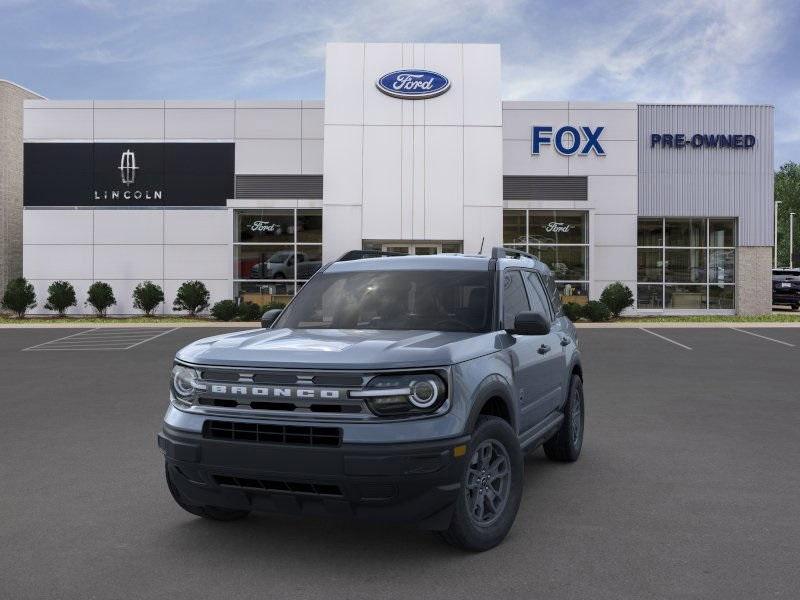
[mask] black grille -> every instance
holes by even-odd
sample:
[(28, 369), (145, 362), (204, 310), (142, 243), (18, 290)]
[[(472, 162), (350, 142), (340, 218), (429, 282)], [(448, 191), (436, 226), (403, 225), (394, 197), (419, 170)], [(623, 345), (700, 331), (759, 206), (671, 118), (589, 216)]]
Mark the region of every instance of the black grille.
[(204, 427), (203, 434), (206, 438), (278, 444), (321, 446), (341, 446), (342, 431), (340, 428), (284, 425), (219, 421), (206, 421)]
[(503, 188), (504, 200), (586, 201), (588, 197), (588, 186), (587, 177), (583, 176), (503, 176)]
[(322, 199), (323, 183), (323, 175), (235, 175), (235, 198), (266, 199)]
[(217, 475), (212, 476), (217, 485), (228, 487), (235, 487), (250, 490), (257, 490), (271, 492), (279, 492), (297, 494), (308, 494), (321, 496), (342, 497), (343, 495), (339, 486), (332, 484), (301, 482), (295, 482), (275, 480), (268, 480), (229, 476)]

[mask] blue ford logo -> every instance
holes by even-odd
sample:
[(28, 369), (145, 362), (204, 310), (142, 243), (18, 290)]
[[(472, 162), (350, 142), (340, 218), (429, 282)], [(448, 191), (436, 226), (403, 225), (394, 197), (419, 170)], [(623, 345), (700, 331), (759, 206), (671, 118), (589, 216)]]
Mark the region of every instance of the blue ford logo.
[(376, 85), (381, 92), (394, 97), (406, 99), (422, 99), (431, 98), (445, 93), (450, 88), (450, 83), (447, 77), (436, 72), (425, 70), (409, 69), (395, 71), (382, 76), (377, 80)]

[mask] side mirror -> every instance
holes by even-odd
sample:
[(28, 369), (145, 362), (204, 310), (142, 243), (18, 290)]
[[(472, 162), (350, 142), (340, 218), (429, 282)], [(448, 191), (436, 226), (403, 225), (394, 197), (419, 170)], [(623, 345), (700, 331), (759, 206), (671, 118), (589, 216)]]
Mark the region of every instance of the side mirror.
[(514, 329), (512, 333), (522, 335), (545, 335), (549, 333), (551, 329), (551, 324), (550, 319), (538, 312), (525, 311), (517, 314), (515, 318)]
[(282, 313), (282, 309), (270, 309), (263, 313), (261, 320), (261, 328), (270, 328), (280, 315)]

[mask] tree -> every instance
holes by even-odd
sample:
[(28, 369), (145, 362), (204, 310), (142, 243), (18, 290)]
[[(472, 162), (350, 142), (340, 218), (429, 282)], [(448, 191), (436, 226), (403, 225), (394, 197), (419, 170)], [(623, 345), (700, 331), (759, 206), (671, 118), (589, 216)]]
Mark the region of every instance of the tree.
[(632, 291), (626, 286), (620, 282), (614, 282), (606, 287), (601, 294), (600, 301), (607, 306), (614, 317), (619, 317), (622, 311), (634, 304), (634, 299)]
[(789, 231), (790, 213), (795, 211), (795, 254), (800, 250), (800, 199), (800, 164), (793, 162), (787, 162), (781, 166), (775, 174), (775, 183), (774, 199), (781, 202), (778, 209), (778, 266), (789, 266)]
[(104, 282), (95, 282), (88, 288), (87, 304), (91, 305), (96, 311), (99, 317), (105, 317), (109, 307), (116, 304), (116, 301), (111, 286)]
[(210, 311), (211, 315), (216, 319), (222, 321), (231, 321), (237, 316), (237, 306), (234, 300), (227, 299), (218, 302), (213, 305)]
[(180, 285), (173, 303), (173, 310), (184, 310), (189, 312), (192, 318), (209, 306), (210, 294), (205, 285), (199, 281), (187, 281)]
[(68, 281), (54, 281), (48, 288), (48, 298), (44, 309), (57, 311), (59, 317), (64, 317), (67, 308), (77, 305), (76, 293), (74, 288)]
[(146, 281), (137, 285), (133, 292), (133, 307), (143, 311), (146, 316), (152, 316), (152, 313), (165, 298), (164, 293), (161, 287), (149, 281)]
[(26, 279), (21, 277), (11, 280), (8, 284), (0, 302), (1, 307), (15, 312), (20, 319), (24, 318), (26, 311), (36, 306), (36, 296), (34, 288), (32, 284), (28, 283)]

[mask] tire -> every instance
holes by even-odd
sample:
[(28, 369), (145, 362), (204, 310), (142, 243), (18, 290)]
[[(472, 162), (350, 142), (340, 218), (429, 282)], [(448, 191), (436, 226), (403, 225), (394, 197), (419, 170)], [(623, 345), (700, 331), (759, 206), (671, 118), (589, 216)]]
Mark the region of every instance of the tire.
[(165, 474), (168, 487), (171, 494), (176, 503), (182, 508), (191, 514), (205, 518), (218, 521), (232, 521), (241, 519), (247, 517), (251, 511), (243, 510), (235, 510), (212, 506), (202, 506), (194, 505), (186, 501), (174, 483), (168, 466), (165, 464)]
[(568, 399), (564, 407), (564, 419), (561, 426), (554, 436), (549, 439), (543, 446), (546, 456), (551, 460), (562, 462), (574, 462), (579, 458), (582, 446), (585, 418), (583, 388), (581, 378), (577, 375), (572, 375)]
[(796, 311), (799, 309), (800, 309), (800, 305), (798, 304), (792, 304), (791, 306), (791, 310)]
[[(477, 422), (467, 454), (469, 461), (464, 470), (461, 489), (456, 502), (453, 517), (448, 529), (440, 534), (450, 544), (464, 550), (477, 552), (491, 549), (503, 541), (513, 525), (521, 500), (524, 481), (523, 470), (523, 458), (517, 435), (507, 422), (497, 417), (483, 415)], [(492, 478), (489, 470), (480, 469), (488, 456), (490, 464), (495, 464), (497, 472), (504, 472), (506, 476)], [(505, 461), (506, 469), (501, 467)]]

